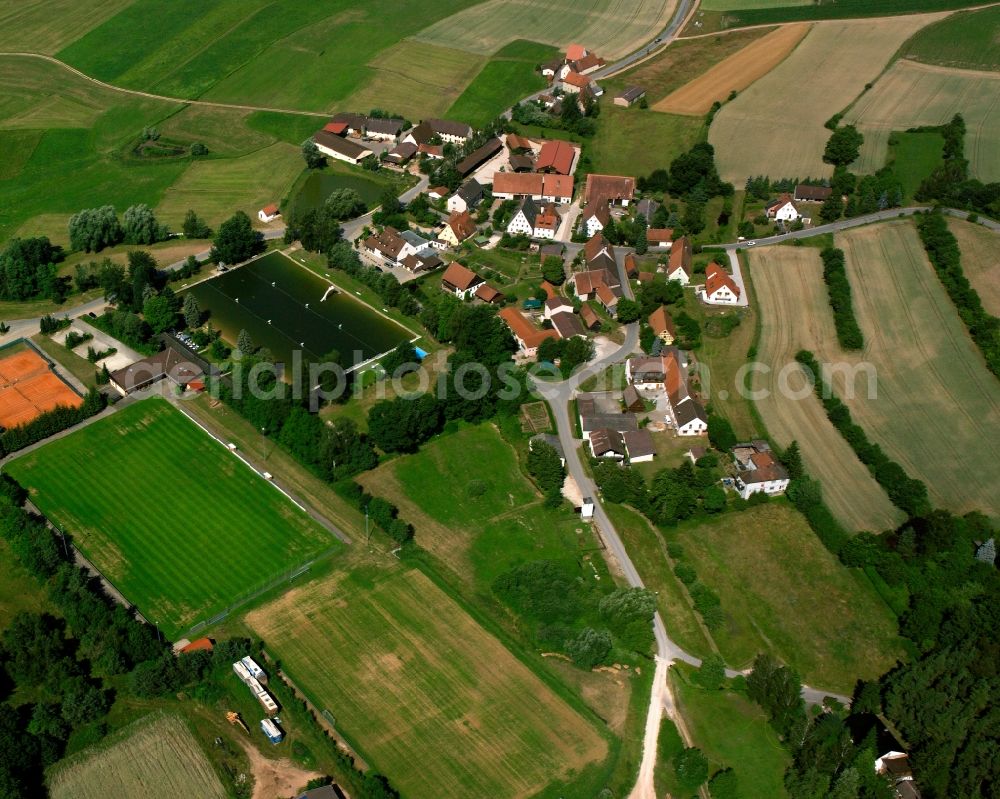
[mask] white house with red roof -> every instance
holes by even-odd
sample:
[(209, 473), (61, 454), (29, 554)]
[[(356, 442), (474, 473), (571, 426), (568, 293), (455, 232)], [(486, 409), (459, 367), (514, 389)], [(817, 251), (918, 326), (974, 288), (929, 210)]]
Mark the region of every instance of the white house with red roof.
[(272, 203), (265, 206), (258, 211), (258, 218), (263, 223), (269, 223), (280, 216), (280, 210), (277, 204)]
[(783, 193), (778, 199), (767, 206), (766, 211), (767, 218), (783, 222), (793, 222), (802, 217), (793, 201), (790, 193)]
[(713, 262), (706, 267), (706, 280), (702, 292), (702, 300), (708, 304), (721, 305), (735, 305), (739, 303), (741, 291), (739, 287), (728, 273), (720, 266)]

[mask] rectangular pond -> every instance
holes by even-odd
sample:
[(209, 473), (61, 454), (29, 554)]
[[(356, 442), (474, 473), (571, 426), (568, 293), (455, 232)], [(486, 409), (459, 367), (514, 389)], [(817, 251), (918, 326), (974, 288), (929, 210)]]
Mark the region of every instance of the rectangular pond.
[(291, 364), (293, 351), (301, 350), (304, 361), (319, 361), (332, 350), (339, 351), (345, 369), (386, 352), (413, 335), (409, 331), (313, 273), (280, 252), (272, 252), (224, 274), (198, 284), (190, 289), (203, 310), (210, 311), (210, 321), (229, 343), (235, 343), (241, 329), (246, 329), (256, 345), (268, 348), (277, 362)]

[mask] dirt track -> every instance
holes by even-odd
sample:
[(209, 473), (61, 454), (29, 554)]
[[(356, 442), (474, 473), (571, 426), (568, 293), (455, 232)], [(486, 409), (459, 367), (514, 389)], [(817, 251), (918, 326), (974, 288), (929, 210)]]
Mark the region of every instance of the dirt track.
[(244, 748), (249, 759), (254, 780), (252, 799), (277, 799), (277, 797), (294, 796), (311, 780), (323, 776), (317, 772), (304, 770), (287, 759), (271, 760), (264, 757), (254, 746), (244, 743)]

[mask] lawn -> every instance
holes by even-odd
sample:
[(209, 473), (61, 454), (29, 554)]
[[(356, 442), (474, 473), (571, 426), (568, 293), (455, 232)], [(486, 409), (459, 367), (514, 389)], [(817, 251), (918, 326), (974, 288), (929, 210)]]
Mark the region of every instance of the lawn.
[(665, 533), (667, 540), (675, 540), (684, 547), (684, 560), (694, 567), (700, 581), (718, 593), (727, 622), (712, 634), (727, 664), (736, 669), (748, 668), (758, 653), (769, 652), (798, 670), (806, 683), (820, 688), (849, 694), (858, 678), (873, 679), (888, 669), (902, 653), (896, 631), (896, 618), (864, 578), (846, 568), (825, 548), (799, 513), (782, 501), (711, 519), (690, 522)]
[[(817, 23), (789, 56), (766, 75), (752, 84), (717, 114), (709, 132), (709, 141), (715, 146), (717, 163), (722, 178), (741, 186), (748, 176), (763, 174), (772, 177), (823, 177), (832, 173), (832, 167), (821, 160), (830, 132), (823, 124), (834, 114), (841, 111), (861, 93), (867, 83), (875, 81), (898, 47), (929, 20), (927, 16), (901, 16), (875, 21), (865, 20)], [(775, 120), (784, 118), (792, 101), (795, 108), (795, 135), (791, 137), (774, 136)]]
[(350, 574), (340, 573), (291, 591), (276, 601), (247, 615), (248, 623), (317, 706), (330, 712), (341, 734), (407, 797), (471, 796), (528, 797), (555, 780), (563, 780), (608, 756), (608, 744), (592, 724), (565, 702), (421, 572), (385, 559), (355, 565)]
[(49, 775), (48, 782), (52, 799), (103, 799), (108, 796), (124, 799), (146, 799), (152, 796), (189, 796), (201, 799), (223, 799), (228, 795), (213, 768), (184, 720), (177, 716), (156, 713), (145, 717), (114, 734), (95, 748), (88, 749), (58, 764)]
[(995, 518), (1000, 516), (1000, 505), (995, 488), (1000, 478), (1000, 463), (983, 443), (995, 440), (1000, 424), (1000, 384), (987, 367), (925, 255), (912, 222), (901, 220), (835, 235), (835, 244), (845, 250), (857, 318), (866, 340), (865, 359), (877, 369), (877, 399), (871, 399), (862, 380), (853, 399), (848, 397), (841, 380), (834, 380), (838, 395), (849, 405), (855, 422), (911, 475), (925, 481), (934, 504), (959, 513), (978, 509)]
[(711, 773), (721, 768), (731, 767), (737, 775), (740, 799), (777, 799), (788, 795), (783, 782), (785, 770), (790, 763), (789, 753), (769, 723), (763, 710), (745, 697), (730, 690), (707, 691), (691, 683), (688, 669), (673, 669), (670, 676), (671, 685), (681, 713), (697, 747), (701, 749), (709, 760)]
[[(72, 534), (78, 546), (146, 617), (159, 623), (167, 636), (176, 637), (198, 621), (229, 606), (238, 597), (336, 545), (332, 536), (163, 399), (150, 399), (135, 404), (11, 462), (6, 470), (30, 491), (33, 500), (44, 513)], [(95, 464), (94, 468), (72, 475), (84, 463)]]
[(982, 226), (957, 219), (949, 218), (948, 223), (951, 230), (958, 240), (962, 258), (963, 272), (979, 295), (986, 310), (996, 316), (1000, 316), (1000, 261), (997, 257), (1000, 235)]
[(1000, 7), (994, 6), (975, 11), (957, 13), (918, 32), (905, 46), (902, 52), (906, 58), (930, 64), (967, 69), (1000, 70)]
[(1000, 95), (1000, 73), (973, 72), (900, 60), (878, 80), (873, 89), (861, 96), (845, 117), (845, 121), (856, 124), (865, 137), (860, 158), (854, 167), (863, 172), (872, 172), (884, 165), (890, 132), (925, 125), (939, 125), (949, 121), (955, 113), (962, 113), (967, 126), (965, 155), (969, 162), (971, 175), (985, 181), (1000, 180)]
[(476, 127), (484, 126), (526, 95), (544, 88), (548, 83), (537, 70), (539, 63), (558, 57), (559, 53), (555, 48), (528, 42), (514, 42), (494, 56), (482, 69), (451, 106), (446, 116), (452, 119), (464, 121)]
[(935, 132), (911, 132), (895, 131), (889, 136), (887, 162), (902, 185), (904, 194), (904, 204), (909, 204), (920, 185), (942, 161), (944, 142), (943, 136)]
[(820, 402), (805, 384), (794, 358), (796, 351), (806, 348), (840, 362), (845, 356), (835, 347), (836, 337), (818, 250), (813, 247), (773, 246), (750, 251), (749, 258), (755, 294), (759, 301), (762, 327), (757, 359), (768, 370), (755, 372), (750, 383), (755, 391), (767, 392), (756, 401), (757, 410), (774, 443), (783, 448), (797, 439), (808, 473), (821, 482), (826, 503), (847, 529), (879, 531), (897, 526), (904, 518), (828, 419)]
[(614, 59), (641, 47), (666, 26), (677, 4), (672, 0), (594, 0), (586, 4), (571, 0), (488, 0), (449, 16), (419, 32), (415, 37), (419, 40), (487, 55), (515, 40), (525, 38), (562, 48), (573, 42), (580, 42), (607, 59)]

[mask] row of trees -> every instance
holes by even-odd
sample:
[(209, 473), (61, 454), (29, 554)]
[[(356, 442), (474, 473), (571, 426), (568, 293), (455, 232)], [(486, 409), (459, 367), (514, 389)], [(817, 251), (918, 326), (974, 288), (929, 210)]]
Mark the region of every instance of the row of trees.
[(986, 311), (978, 294), (965, 276), (961, 262), (961, 254), (957, 240), (950, 230), (944, 217), (939, 211), (920, 217), (917, 222), (918, 231), (923, 245), (936, 272), (969, 331), (971, 337), (981, 351), (989, 369), (1000, 378), (1000, 319)]
[(861, 350), (864, 345), (864, 339), (853, 309), (850, 284), (847, 277), (844, 252), (838, 248), (828, 247), (821, 251), (821, 259), (823, 263), (823, 274), (827, 287), (830, 304), (832, 309), (837, 336), (841, 348), (848, 350)]
[(170, 233), (166, 226), (158, 222), (152, 210), (146, 204), (137, 204), (127, 208), (120, 221), (114, 207), (109, 205), (97, 208), (85, 209), (72, 216), (69, 221), (69, 233), (71, 249), (94, 252), (120, 243), (146, 245), (167, 239)]
[(58, 277), (58, 264), (64, 257), (62, 248), (52, 244), (46, 236), (22, 239), (12, 238), (0, 252), (0, 299), (21, 301), (41, 297), (57, 302), (62, 302), (68, 292), (67, 281)]
[(360, 510), (365, 513), (368, 521), (376, 525), (400, 546), (412, 540), (414, 536), (414, 530), (411, 524), (399, 517), (399, 508), (387, 500), (368, 494), (358, 483), (351, 481), (341, 488), (340, 492)]

